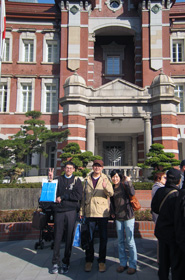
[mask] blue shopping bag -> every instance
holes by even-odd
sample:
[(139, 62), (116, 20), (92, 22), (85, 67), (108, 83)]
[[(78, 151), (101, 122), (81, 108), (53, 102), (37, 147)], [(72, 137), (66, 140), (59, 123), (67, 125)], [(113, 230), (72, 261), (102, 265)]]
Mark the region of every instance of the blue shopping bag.
[(47, 182), (49, 181), (44, 180), (42, 184), (42, 188), (41, 192), (40, 201), (45, 202), (56, 202), (56, 195), (58, 180), (54, 180), (51, 182)]
[(81, 223), (77, 223), (77, 225), (75, 231), (73, 243), (74, 248), (75, 247), (80, 247), (81, 245)]

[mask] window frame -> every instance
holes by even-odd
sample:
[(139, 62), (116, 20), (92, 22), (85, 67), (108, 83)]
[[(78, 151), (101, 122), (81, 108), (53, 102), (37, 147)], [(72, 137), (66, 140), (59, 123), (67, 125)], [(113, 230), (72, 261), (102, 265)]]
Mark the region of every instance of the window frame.
[[(10, 62), (12, 63), (12, 36), (11, 32), (7, 31), (6, 30), (5, 45), (5, 49), (4, 54), (2, 60), (3, 63), (9, 63), (7, 62), (11, 63)], [(5, 54), (7, 49), (6, 44), (7, 39), (9, 42), (9, 50), (8, 55), (8, 59), (9, 60), (5, 59)]]
[[(31, 32), (23, 32), (20, 36), (20, 40), (19, 57), (19, 62), (24, 63), (28, 63), (28, 64), (32, 63), (36, 63), (36, 37), (35, 33)], [(24, 42), (26, 41), (33, 41), (33, 61), (25, 61), (25, 44)]]
[(10, 90), (11, 82), (11, 78), (1, 78), (0, 85), (2, 84), (6, 84), (7, 88), (7, 94), (6, 107), (6, 111), (0, 111), (0, 114), (8, 113), (9, 112), (10, 98)]
[[(41, 103), (41, 112), (45, 114), (53, 114), (58, 113), (58, 106), (59, 90), (59, 83), (58, 79), (52, 79), (54, 78), (49, 79), (43, 78), (42, 81), (42, 86)], [(56, 88), (56, 108), (55, 106), (56, 111), (51, 111), (47, 112), (46, 108), (47, 104), (47, 95), (46, 86), (48, 85), (52, 86), (53, 84)]]
[(28, 78), (26, 79), (22, 78), (18, 78), (17, 85), (17, 112), (22, 113), (28, 112), (26, 111), (28, 110), (24, 111), (23, 110), (23, 91), (22, 86), (25, 85), (31, 85), (31, 110), (34, 110), (34, 103), (35, 87), (35, 79), (33, 78)]
[[(105, 71), (104, 76), (109, 78), (111, 79), (115, 79), (115, 77), (122, 77), (124, 76), (122, 64), (123, 64), (125, 48), (125, 45), (119, 45), (117, 44), (113, 41), (111, 44), (107, 45), (102, 45), (103, 51), (103, 59), (105, 62)], [(120, 66), (119, 64), (120, 71), (119, 69), (119, 74), (108, 74), (108, 70), (107, 72), (108, 66), (108, 57), (111, 57), (109, 56), (115, 57), (119, 57), (120, 59)]]
[[(59, 37), (58, 33), (51, 32), (47, 32), (49, 33), (46, 33), (43, 39), (43, 63), (52, 64), (59, 64), (60, 62), (59, 52), (59, 48), (60, 44)], [(52, 45), (52, 43), (56, 42), (57, 47), (57, 51), (56, 60), (50, 61), (52, 62), (48, 61), (48, 44), (50, 40)], [(53, 56), (51, 57), (53, 58)]]
[[(173, 39), (172, 42), (172, 44), (171, 59), (173, 63), (181, 63), (185, 61), (184, 56), (184, 39)], [(182, 57), (180, 61), (179, 54), (180, 54), (178, 49), (177, 49), (180, 44), (181, 46), (181, 55)], [(175, 51), (176, 49), (175, 54), (175, 62), (174, 59), (174, 44), (175, 46)]]
[[(179, 98), (180, 99), (180, 103), (176, 106), (176, 109), (177, 113), (185, 113), (185, 84), (181, 83), (179, 83), (175, 85), (174, 92), (175, 96)], [(182, 91), (180, 89), (177, 89), (176, 91), (176, 87), (181, 87), (183, 88)], [(181, 97), (179, 93), (180, 93), (182, 92), (182, 99)], [(183, 107), (183, 110), (181, 110), (181, 107)]]

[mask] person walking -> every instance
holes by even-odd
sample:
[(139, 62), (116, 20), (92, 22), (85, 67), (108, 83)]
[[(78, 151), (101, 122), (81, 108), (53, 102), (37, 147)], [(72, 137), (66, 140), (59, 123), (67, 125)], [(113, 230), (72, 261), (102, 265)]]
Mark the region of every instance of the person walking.
[(82, 201), (81, 206), (80, 216), (85, 216), (87, 224), (89, 225), (90, 237), (89, 248), (85, 252), (86, 257), (85, 258), (86, 261), (85, 266), (85, 272), (90, 272), (91, 271), (94, 259), (94, 236), (96, 228), (98, 226), (99, 238), (100, 241), (99, 246), (99, 255), (98, 260), (99, 272), (106, 272), (106, 263), (105, 265), (106, 259), (107, 239), (107, 229), (108, 219), (110, 216), (110, 198), (113, 194), (113, 190), (112, 185), (107, 176), (104, 174), (102, 172), (104, 164), (102, 160), (94, 160), (92, 168), (93, 168), (93, 172), (86, 177), (84, 183), (84, 189)]
[[(116, 221), (116, 225), (118, 240), (118, 249), (120, 264), (117, 269), (117, 272), (120, 273), (127, 269), (127, 274), (133, 274), (136, 272), (137, 260), (137, 251), (135, 242), (134, 237), (134, 225), (135, 223), (134, 212), (130, 203), (129, 195), (134, 196), (135, 192), (134, 188), (130, 180), (130, 177), (125, 177), (123, 184), (122, 181), (123, 177), (120, 170), (114, 170), (110, 173), (113, 184), (114, 192), (113, 198), (112, 196), (111, 201), (111, 215), (113, 219), (114, 217)], [(129, 260), (127, 261), (127, 256), (126, 252), (125, 243), (127, 244), (129, 251)], [(126, 243), (125, 240), (125, 234), (126, 236)], [(127, 263), (130, 265), (128, 267)]]
[[(52, 263), (53, 265), (50, 271), (51, 274), (57, 274), (55, 273), (65, 274), (69, 271), (70, 259), (74, 234), (74, 232), (77, 216), (77, 212), (79, 211), (80, 205), (79, 201), (80, 201), (82, 197), (83, 188), (80, 178), (75, 179), (73, 173), (75, 170), (75, 165), (70, 161), (65, 164), (64, 171), (64, 175), (58, 177), (58, 183), (56, 199), (56, 205), (54, 208), (54, 243)], [(65, 245), (64, 256), (62, 260), (62, 265), (60, 259), (60, 247), (64, 231), (65, 229)], [(53, 181), (53, 174), (54, 170), (49, 169), (49, 181)]]
[[(154, 185), (152, 187), (152, 198), (153, 198), (156, 192), (160, 187), (164, 187), (166, 182), (166, 173), (164, 172), (157, 172), (154, 176)], [(156, 213), (152, 212), (152, 217), (154, 222), (156, 223), (158, 215)]]
[(185, 175), (185, 160), (182, 160), (180, 164), (181, 176), (180, 189), (183, 188), (185, 188), (184, 173)]
[(151, 207), (154, 213), (158, 214), (158, 216), (155, 228), (155, 235), (159, 242), (159, 266), (158, 275), (160, 280), (169, 280), (169, 272), (171, 267), (172, 280), (182, 280), (182, 270), (184, 263), (182, 253), (176, 241), (175, 234), (176, 229), (175, 226), (175, 213), (176, 203), (179, 193), (179, 186), (181, 178), (181, 174), (180, 170), (172, 168), (167, 171), (167, 179), (165, 187), (159, 188), (156, 192), (152, 200)]

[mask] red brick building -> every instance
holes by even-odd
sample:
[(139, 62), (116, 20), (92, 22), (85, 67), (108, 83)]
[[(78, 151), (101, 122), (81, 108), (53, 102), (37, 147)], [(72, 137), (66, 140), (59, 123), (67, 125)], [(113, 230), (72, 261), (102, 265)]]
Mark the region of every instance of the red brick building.
[[(133, 0), (113, 0), (63, 1), (56, 0), (55, 4), (22, 3), (6, 1), (6, 9), (7, 19), (5, 52), (2, 64), (2, 69), (0, 85), (0, 138), (5, 139), (18, 131), (25, 118), (24, 113), (29, 110), (39, 110), (48, 127), (54, 130), (69, 129), (70, 133), (67, 142), (78, 142), (82, 151), (89, 150), (94, 153), (102, 156), (106, 167), (115, 165), (131, 169), (143, 160), (152, 143), (162, 143), (166, 151), (175, 153), (176, 158), (185, 159), (185, 3), (178, 3), (168, 0), (149, 1)], [(59, 173), (61, 166), (59, 156), (62, 151), (63, 143), (47, 143), (46, 150), (49, 155), (48, 159), (39, 160), (37, 155), (32, 155), (32, 163), (40, 163), (40, 169), (45, 169), (50, 166), (54, 166)]]

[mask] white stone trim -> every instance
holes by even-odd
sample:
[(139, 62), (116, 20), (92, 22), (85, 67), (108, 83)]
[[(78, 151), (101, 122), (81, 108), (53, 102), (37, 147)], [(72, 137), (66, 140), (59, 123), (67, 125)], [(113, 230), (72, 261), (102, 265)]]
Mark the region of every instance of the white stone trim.
[[(65, 112), (67, 113), (63, 113), (63, 116), (73, 115), (71, 116), (75, 115), (85, 117), (88, 115), (82, 113), (76, 112)], [(92, 81), (93, 81), (93, 80), (92, 79)]]
[(167, 136), (164, 136), (160, 137), (154, 137), (153, 139), (154, 141), (163, 140), (167, 140), (178, 141), (178, 138), (176, 137)]
[(86, 125), (72, 124), (67, 124), (62, 126), (64, 127), (62, 128), (81, 128), (86, 129)]
[(177, 114), (173, 112), (161, 112), (159, 113), (154, 113), (153, 112), (152, 117), (162, 115), (172, 115), (176, 116)]
[[(71, 27), (72, 25), (72, 27), (77, 25), (69, 24), (71, 25), (67, 24), (62, 24), (60, 25), (62, 28), (66, 28), (70, 26)], [(88, 28), (89, 26), (85, 24), (79, 24), (78, 26), (81, 28)]]
[(24, 124), (1, 124), (0, 123), (0, 128), (19, 128), (22, 127), (20, 126)]
[(153, 125), (152, 128), (156, 128), (167, 127), (165, 128), (169, 127), (172, 127), (177, 129), (178, 128), (177, 125), (171, 124), (160, 124), (156, 125)]
[(10, 137), (15, 134), (1, 134), (0, 132), (0, 139), (7, 140), (5, 139), (9, 139), (9, 137)]
[(67, 137), (67, 140), (75, 140), (84, 141), (85, 143), (86, 139), (85, 137)]
[(87, 61), (88, 61), (88, 58), (81, 58), (75, 57), (77, 58), (74, 57), (72, 58), (60, 58), (61, 61), (65, 61), (73, 59), (74, 60)]
[[(11, 21), (7, 20), (6, 23), (11, 24), (20, 24), (21, 22), (21, 25), (41, 25), (41, 22), (37, 22), (33, 21), (34, 22), (28, 21), (30, 22), (24, 21), (25, 22), (20, 21), (22, 22), (18, 21)], [(55, 22), (46, 22), (42, 21), (42, 25), (46, 25), (46, 26), (50, 25), (54, 26)], [(16, 31), (19, 29), (14, 29), (11, 31)]]
[(176, 153), (179, 154), (179, 151), (174, 149), (163, 149), (164, 152), (172, 153)]

